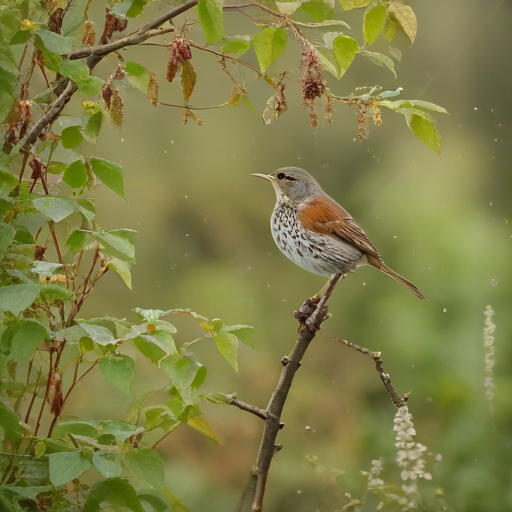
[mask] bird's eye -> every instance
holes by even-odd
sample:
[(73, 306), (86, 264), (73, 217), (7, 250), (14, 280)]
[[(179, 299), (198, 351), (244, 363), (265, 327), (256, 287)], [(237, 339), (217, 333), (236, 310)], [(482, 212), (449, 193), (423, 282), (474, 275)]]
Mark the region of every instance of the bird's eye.
[(283, 180), (286, 177), (284, 173), (280, 173), (277, 175), (277, 179), (279, 180)]

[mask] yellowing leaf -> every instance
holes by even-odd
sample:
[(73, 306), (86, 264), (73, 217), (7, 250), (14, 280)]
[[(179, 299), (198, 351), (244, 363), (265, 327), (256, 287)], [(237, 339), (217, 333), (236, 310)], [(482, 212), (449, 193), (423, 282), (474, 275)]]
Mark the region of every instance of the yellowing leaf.
[(386, 7), (382, 4), (378, 3), (378, 4), (369, 6), (364, 15), (363, 26), (363, 34), (367, 45), (373, 44), (378, 38), (383, 31), (386, 20)]
[(193, 65), (190, 60), (186, 60), (181, 63), (181, 83), (183, 91), (185, 101), (188, 102), (193, 92), (197, 79), (196, 71)]
[(187, 424), (192, 427), (209, 437), (217, 444), (220, 445), (219, 441), (206, 421), (200, 417), (194, 417), (187, 420)]
[(359, 48), (357, 41), (350, 37), (341, 35), (334, 40), (333, 44), (333, 48), (336, 59), (340, 65), (341, 69), (338, 78), (344, 75), (348, 68), (351, 64)]
[(417, 20), (413, 10), (410, 6), (409, 6), (393, 2), (389, 6), (389, 16), (394, 22), (402, 28), (411, 41), (411, 45), (413, 44), (417, 33)]

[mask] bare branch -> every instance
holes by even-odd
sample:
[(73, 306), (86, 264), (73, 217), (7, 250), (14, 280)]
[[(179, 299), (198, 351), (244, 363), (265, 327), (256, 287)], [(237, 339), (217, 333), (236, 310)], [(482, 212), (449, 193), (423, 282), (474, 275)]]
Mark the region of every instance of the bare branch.
[(380, 356), (381, 352), (372, 352), (370, 350), (348, 341), (340, 338), (334, 335), (322, 327), (324, 331), (341, 343), (350, 348), (352, 348), (361, 353), (368, 356), (374, 360), (376, 368), (385, 387), (394, 405), (398, 408), (405, 406), (408, 399), (409, 393), (407, 393), (403, 396), (399, 395), (392, 384), (389, 374), (384, 370), (383, 361)]

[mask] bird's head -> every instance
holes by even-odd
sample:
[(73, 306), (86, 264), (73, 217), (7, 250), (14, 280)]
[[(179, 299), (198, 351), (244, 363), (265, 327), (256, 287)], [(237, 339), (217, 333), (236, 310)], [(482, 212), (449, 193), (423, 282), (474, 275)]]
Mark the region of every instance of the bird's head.
[(276, 193), (277, 199), (286, 198), (295, 203), (299, 203), (305, 200), (323, 193), (321, 187), (311, 175), (306, 171), (302, 169), (294, 167), (287, 167), (279, 169), (268, 175), (260, 174), (251, 174), (270, 181), (274, 187)]

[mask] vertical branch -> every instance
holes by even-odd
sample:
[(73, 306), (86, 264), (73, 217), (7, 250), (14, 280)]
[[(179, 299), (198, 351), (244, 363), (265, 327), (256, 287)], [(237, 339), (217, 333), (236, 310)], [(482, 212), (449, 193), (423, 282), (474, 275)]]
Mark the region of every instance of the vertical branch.
[(266, 410), (265, 424), (256, 464), (252, 469), (241, 497), (235, 507), (234, 512), (258, 512), (262, 510), (264, 494), (269, 470), (274, 454), (282, 448), (274, 443), (281, 427), (280, 420), (283, 409), (295, 375), (301, 365), (301, 361), (306, 351), (327, 315), (327, 308), (326, 303), (336, 286), (345, 275), (337, 274), (331, 281), (325, 294), (317, 304), (311, 299), (305, 302), (296, 318), (307, 318), (301, 321), (300, 334), (289, 356), (282, 359), (283, 369), (278, 383)]

